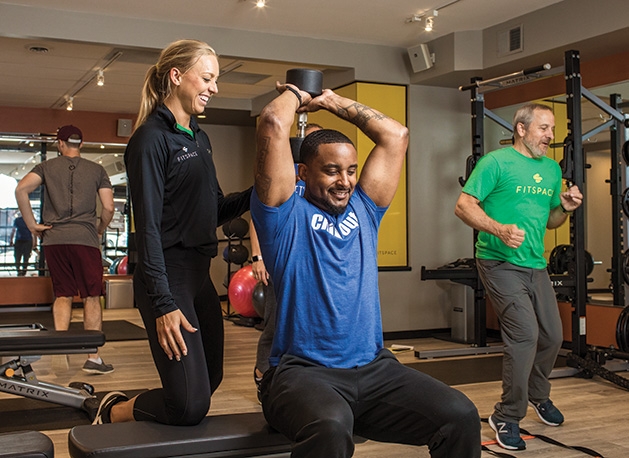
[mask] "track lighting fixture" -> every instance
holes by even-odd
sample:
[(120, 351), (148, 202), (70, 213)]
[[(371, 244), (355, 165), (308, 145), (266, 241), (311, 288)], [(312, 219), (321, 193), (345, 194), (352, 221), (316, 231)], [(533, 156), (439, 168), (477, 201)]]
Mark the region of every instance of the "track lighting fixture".
[(429, 32), (433, 30), (434, 20), (434, 18), (432, 17), (428, 17), (426, 20), (425, 31)]
[(425, 23), (424, 29), (428, 32), (432, 31), (434, 26), (434, 20), (438, 15), (438, 10), (435, 9), (431, 11), (424, 14), (417, 14), (412, 16), (405, 21), (408, 23), (421, 22), (423, 19)]
[(76, 84), (71, 90), (61, 97), (53, 104), (51, 108), (61, 108), (65, 105), (67, 110), (72, 110), (72, 101), (75, 96), (89, 85), (90, 85), (96, 80), (97, 86), (104, 86), (104, 70), (106, 69), (118, 59), (122, 56), (123, 52), (119, 51), (114, 55), (100, 68), (96, 70), (92, 70)]
[(435, 19), (438, 15), (440, 10), (444, 9), (459, 2), (461, 0), (450, 0), (450, 1), (442, 5), (435, 7), (428, 11), (424, 11), (423, 13), (418, 13), (411, 16), (406, 19), (406, 23), (413, 23), (420, 22), (424, 19), (424, 29), (428, 32), (432, 31), (434, 27)]

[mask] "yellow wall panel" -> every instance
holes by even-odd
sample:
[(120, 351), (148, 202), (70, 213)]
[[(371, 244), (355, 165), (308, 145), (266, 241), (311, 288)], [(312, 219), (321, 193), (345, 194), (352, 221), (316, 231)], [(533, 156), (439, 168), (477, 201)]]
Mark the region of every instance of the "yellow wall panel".
[[(382, 221), (379, 234), (378, 255), (379, 267), (398, 267), (407, 265), (407, 191), (406, 161), (402, 170), (397, 192), (389, 208)], [(406, 126), (406, 87), (365, 83), (357, 83), (358, 87), (357, 99), (360, 103), (374, 108)], [(374, 145), (368, 137), (356, 129), (358, 133), (358, 139), (357, 148), (359, 152), (359, 159), (361, 166)]]
[[(405, 162), (395, 197), (381, 223), (378, 248), (378, 263), (380, 267), (406, 267), (408, 263), (407, 248), (407, 201), (406, 162)], [(338, 94), (375, 109), (406, 126), (406, 90), (405, 86), (399, 86), (365, 83), (355, 83), (334, 90)], [(321, 111), (308, 114), (308, 122), (318, 124), (325, 128), (338, 130), (350, 138), (356, 147), (358, 153), (359, 173), (367, 157), (374, 145), (372, 141), (355, 126), (326, 111)]]
[[(550, 106), (553, 110), (555, 118), (555, 123), (554, 142), (560, 145), (555, 148), (549, 148), (548, 157), (552, 158), (558, 162), (563, 159), (563, 148), (562, 144), (568, 133), (567, 126), (567, 105), (560, 103), (555, 103), (544, 100), (539, 100), (538, 103), (544, 104)], [(554, 247), (565, 244), (570, 244), (570, 227), (569, 222), (567, 222), (555, 230), (547, 230), (545, 236), (545, 256), (547, 261)]]

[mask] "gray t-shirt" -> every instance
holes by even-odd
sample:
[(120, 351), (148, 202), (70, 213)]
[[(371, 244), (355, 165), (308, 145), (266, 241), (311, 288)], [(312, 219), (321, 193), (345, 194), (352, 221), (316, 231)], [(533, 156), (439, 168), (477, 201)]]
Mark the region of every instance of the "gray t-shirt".
[(98, 192), (102, 188), (113, 188), (104, 168), (100, 165), (80, 157), (60, 156), (40, 163), (31, 170), (42, 178), (44, 188), (43, 223), (53, 227), (43, 233), (42, 245), (65, 245), (70, 244), (100, 247), (97, 231), (97, 217), (96, 212)]

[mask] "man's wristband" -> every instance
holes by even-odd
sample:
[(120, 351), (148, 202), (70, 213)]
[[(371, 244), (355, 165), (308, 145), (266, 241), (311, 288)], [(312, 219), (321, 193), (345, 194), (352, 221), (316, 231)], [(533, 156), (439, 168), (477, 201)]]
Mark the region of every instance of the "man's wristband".
[(294, 94), (297, 98), (299, 103), (299, 107), (301, 107), (302, 103), (302, 98), (298, 91), (293, 88), (292, 87), (287, 85), (286, 88), (288, 90)]
[(564, 206), (562, 205), (564, 204), (560, 204), (561, 209), (564, 214), (571, 214), (574, 212), (566, 210)]
[(253, 255), (251, 259), (252, 263), (255, 262), (261, 261), (263, 260), (261, 255)]

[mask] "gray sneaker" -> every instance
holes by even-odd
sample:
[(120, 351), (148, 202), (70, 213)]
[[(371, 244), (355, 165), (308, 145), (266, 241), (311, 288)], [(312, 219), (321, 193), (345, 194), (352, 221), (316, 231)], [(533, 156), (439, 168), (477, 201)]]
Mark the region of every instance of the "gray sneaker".
[(110, 373), (114, 371), (113, 365), (106, 364), (102, 359), (100, 364), (92, 361), (91, 360), (87, 360), (82, 368), (82, 370), (88, 373), (95, 374), (106, 374)]

